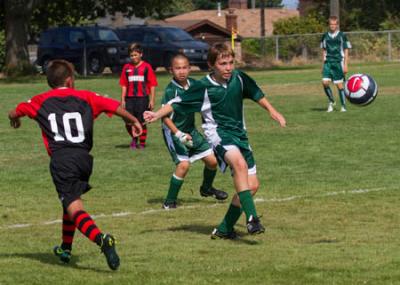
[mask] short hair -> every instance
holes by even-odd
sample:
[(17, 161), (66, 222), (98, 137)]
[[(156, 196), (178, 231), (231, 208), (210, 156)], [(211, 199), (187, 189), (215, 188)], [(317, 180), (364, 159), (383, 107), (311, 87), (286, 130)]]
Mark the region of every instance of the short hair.
[(49, 86), (54, 89), (55, 88), (61, 87), (65, 86), (66, 81), (68, 77), (72, 77), (73, 79), (74, 73), (74, 66), (69, 62), (65, 60), (61, 60), (57, 59), (50, 61), (50, 62), (47, 67), (46, 71), (47, 81)]
[(133, 52), (143, 53), (143, 49), (141, 45), (137, 43), (131, 43), (128, 48), (128, 53), (131, 54)]
[(331, 16), (328, 18), (328, 22), (333, 21), (334, 21), (338, 23), (339, 23), (339, 18), (336, 16)]
[(230, 56), (235, 57), (235, 54), (233, 50), (230, 45), (223, 43), (217, 43), (215, 44), (214, 44), (209, 48), (208, 53), (207, 60), (209, 64), (214, 65), (216, 61), (219, 57), (223, 57), (222, 58)]
[(190, 65), (190, 61), (189, 59), (184, 53), (180, 52), (176, 54), (171, 58), (170, 63), (171, 68), (172, 66), (172, 65), (175, 59), (183, 59), (187, 60)]

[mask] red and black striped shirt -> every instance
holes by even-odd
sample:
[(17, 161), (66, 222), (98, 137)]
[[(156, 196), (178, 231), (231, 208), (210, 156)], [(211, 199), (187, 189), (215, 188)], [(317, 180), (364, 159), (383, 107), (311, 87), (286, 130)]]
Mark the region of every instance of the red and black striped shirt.
[(21, 117), (26, 115), (37, 121), (42, 131), (43, 140), (49, 155), (62, 148), (81, 148), (90, 151), (92, 147), (93, 127), (94, 119), (104, 112), (111, 117), (119, 107), (120, 103), (114, 99), (106, 98), (90, 91), (82, 90), (77, 90), (70, 88), (57, 88), (35, 96), (27, 102), (20, 103), (16, 109), (17, 115)]
[(133, 65), (132, 63), (128, 63), (124, 65), (119, 82), (121, 86), (127, 87), (127, 93), (124, 95), (127, 97), (142, 97), (149, 96), (150, 92), (150, 88), (158, 85), (156, 77), (154, 72), (150, 64), (144, 61), (143, 61), (137, 66)]

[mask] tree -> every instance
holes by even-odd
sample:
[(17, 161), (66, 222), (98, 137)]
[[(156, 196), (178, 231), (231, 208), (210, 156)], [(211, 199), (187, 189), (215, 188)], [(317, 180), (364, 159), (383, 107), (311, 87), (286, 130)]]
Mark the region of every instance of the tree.
[(5, 71), (9, 74), (16, 70), (24, 73), (29, 69), (28, 38), (28, 34), (32, 34), (28, 26), (32, 26), (39, 31), (54, 25), (63, 24), (73, 25), (85, 20), (92, 20), (107, 14), (115, 14), (115, 12), (121, 12), (128, 16), (135, 15), (141, 17), (155, 15), (162, 18), (165, 12), (173, 2), (173, 0), (137, 0), (133, 1), (127, 0), (65, 0), (61, 1), (43, 0), (0, 0), (0, 16), (4, 15), (6, 42), (6, 54)]

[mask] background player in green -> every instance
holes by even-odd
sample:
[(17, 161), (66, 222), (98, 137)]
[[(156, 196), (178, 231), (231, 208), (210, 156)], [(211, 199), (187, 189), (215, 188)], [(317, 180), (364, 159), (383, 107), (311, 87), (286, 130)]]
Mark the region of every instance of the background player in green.
[[(203, 182), (200, 188), (200, 194), (205, 197), (209, 196), (213, 196), (218, 200), (225, 200), (228, 196), (226, 192), (216, 189), (212, 186), (217, 170), (217, 161), (211, 148), (203, 136), (199, 133), (195, 127), (195, 118), (194, 113), (188, 114), (172, 113), (168, 116), (163, 118), (163, 124), (162, 126), (164, 139), (172, 158), (176, 165), (175, 173), (171, 177), (170, 184), (167, 196), (163, 205), (164, 209), (176, 208), (176, 203), (178, 194), (183, 184), (185, 176), (187, 175), (191, 163), (201, 159), (205, 164), (203, 172)], [(185, 91), (193, 84), (195, 80), (189, 77), (190, 69), (189, 59), (183, 54), (176, 54), (171, 61), (171, 71), (173, 78), (166, 88), (164, 96), (162, 100), (163, 105)]]
[(246, 74), (234, 68), (234, 53), (230, 46), (225, 44), (215, 44), (208, 51), (208, 64), (213, 71), (208, 75), (195, 83), (186, 91), (169, 102), (156, 112), (145, 111), (144, 117), (147, 122), (153, 122), (172, 112), (188, 114), (195, 112), (201, 112), (203, 120), (203, 127), (205, 136), (217, 155), (221, 169), (224, 170), (228, 164), (232, 171), (236, 193), (222, 222), (212, 233), (211, 238), (224, 238), (233, 239), (237, 237), (233, 227), (241, 216), (242, 210), (246, 213), (247, 229), (250, 234), (264, 233), (265, 228), (261, 225), (252, 196), (258, 191), (259, 183), (256, 173), (256, 166), (248, 140), (244, 122), (243, 105), (243, 99), (248, 98), (256, 102), (263, 108), (268, 111), (271, 117), (284, 127), (286, 123), (285, 118), (271, 105), (253, 79)]
[(335, 16), (331, 16), (328, 21), (329, 25), (329, 31), (323, 34), (320, 45), (323, 50), (323, 62), (322, 77), (323, 87), (329, 101), (327, 112), (332, 112), (335, 104), (335, 100), (329, 84), (332, 80), (337, 87), (341, 103), (341, 111), (346, 112), (345, 98), (343, 82), (344, 82), (345, 76), (348, 70), (349, 55), (347, 50), (351, 48), (351, 44), (344, 33), (339, 30), (339, 19)]

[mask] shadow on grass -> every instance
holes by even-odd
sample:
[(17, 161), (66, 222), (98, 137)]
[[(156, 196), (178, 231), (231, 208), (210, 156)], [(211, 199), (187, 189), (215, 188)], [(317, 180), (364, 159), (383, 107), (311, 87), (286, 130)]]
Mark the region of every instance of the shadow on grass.
[[(213, 228), (208, 225), (198, 224), (185, 224), (187, 225), (183, 225), (174, 227), (170, 227), (166, 229), (151, 230), (147, 230), (140, 232), (142, 233), (159, 232), (177, 232), (181, 231), (186, 232), (190, 232), (203, 235), (210, 236), (211, 232), (212, 232)], [(257, 245), (262, 243), (260, 241), (244, 239), (243, 237), (243, 233), (239, 232), (238, 235), (239, 238), (235, 240), (225, 240), (223, 241), (238, 243), (243, 243), (249, 245)]]
[(326, 112), (326, 108), (310, 108), (311, 111), (320, 112)]
[(128, 144), (118, 144), (120, 145), (115, 145), (115, 148), (126, 149), (124, 148), (128, 148), (131, 146)]
[(0, 253), (0, 259), (13, 258), (22, 258), (34, 260), (38, 261), (42, 263), (54, 266), (67, 267), (68, 267), (81, 270), (89, 270), (94, 271), (100, 273), (110, 273), (110, 270), (106, 270), (98, 269), (84, 266), (76, 265), (79, 260), (79, 256), (73, 256), (70, 262), (71, 263), (66, 264), (61, 262), (54, 254), (50, 253), (45, 253), (39, 252), (37, 253), (12, 253), (8, 254)]
[[(219, 203), (223, 204), (225, 202), (223, 201), (218, 201), (211, 198), (201, 198), (199, 193), (199, 198), (194, 198), (196, 197), (190, 198), (186, 198), (178, 199), (178, 203), (177, 204), (179, 210), (179, 206), (193, 206), (195, 205), (190, 205), (190, 203), (194, 203), (209, 204), (214, 204)], [(158, 204), (162, 205), (163, 202), (164, 204), (165, 198), (163, 195), (162, 197), (156, 198), (151, 198), (147, 200), (147, 203), (150, 204)]]

